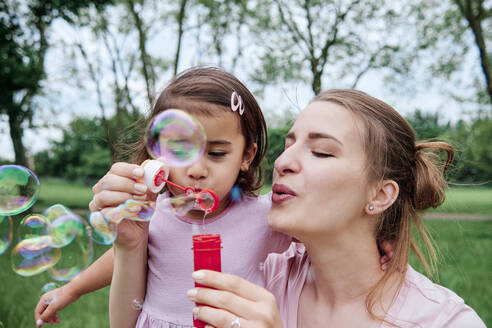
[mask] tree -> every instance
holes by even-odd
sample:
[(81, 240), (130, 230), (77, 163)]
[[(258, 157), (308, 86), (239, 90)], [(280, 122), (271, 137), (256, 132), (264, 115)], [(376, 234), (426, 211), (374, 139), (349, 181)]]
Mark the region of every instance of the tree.
[[(471, 83), (467, 82), (466, 88), (472, 87), (478, 90), (474, 102), (492, 104), (492, 87), (491, 54), (487, 46), (492, 40), (492, 34), (486, 32), (492, 29), (492, 9), (490, 1), (478, 0), (451, 0), (447, 1), (429, 0), (416, 1), (412, 15), (416, 21), (415, 26), (418, 30), (418, 37), (422, 51), (421, 55), (433, 59), (430, 64), (424, 63), (432, 72), (433, 79), (437, 76), (446, 79), (448, 83), (454, 73), (459, 76), (463, 75), (463, 71), (481, 74), (486, 85), (481, 83), (482, 77)], [(474, 49), (478, 50), (478, 60), (473, 59), (478, 65), (472, 70), (464, 65), (470, 63), (465, 59)]]
[(481, 68), (485, 79), (486, 88), (489, 98), (489, 103), (492, 103), (492, 71), (491, 67), (492, 63), (492, 57), (487, 50), (486, 43), (488, 37), (491, 42), (491, 33), (484, 34), (484, 28), (490, 32), (491, 25), (490, 20), (492, 17), (492, 6), (489, 8), (485, 8), (485, 0), (452, 0), (453, 2), (458, 8), (461, 15), (466, 21), (470, 30), (473, 34), (476, 46), (477, 46), (479, 54)]
[(35, 107), (34, 98), (42, 91), (41, 82), (45, 76), (44, 60), (49, 46), (48, 37), (48, 31), (51, 24), (56, 18), (62, 18), (70, 22), (74, 16), (79, 14), (81, 9), (91, 5), (102, 6), (111, 0), (74, 0), (70, 1), (44, 0), (33, 0), (23, 3), (16, 0), (8, 0), (0, 2), (0, 75), (2, 85), (0, 92), (0, 114), (8, 116), (10, 132), (15, 154), (16, 163), (28, 166), (24, 145), (22, 141), (23, 131), (23, 125), (27, 122), (32, 123)]
[[(405, 71), (411, 57), (401, 58), (397, 55), (402, 48), (398, 32), (398, 18), (405, 14), (404, 6), (400, 4), (399, 12), (387, 3), (355, 0), (347, 1), (293, 0), (273, 0), (260, 3), (263, 8), (258, 8), (259, 22), (256, 29), (258, 37), (261, 37), (264, 50), (262, 54), (262, 67), (254, 73), (258, 82), (267, 83), (278, 80), (308, 80), (315, 95), (321, 91), (323, 80), (329, 77), (335, 81), (341, 81), (348, 75), (352, 82), (343, 81), (345, 85), (355, 87), (362, 76), (370, 70), (378, 68), (394, 68), (394, 71)], [(311, 76), (304, 76), (303, 71), (309, 71)]]
[(439, 113), (425, 113), (419, 110), (417, 110), (410, 115), (405, 118), (411, 125), (415, 131), (417, 140), (423, 140), (436, 139), (441, 137), (452, 128), (450, 122), (444, 123), (440, 123)]

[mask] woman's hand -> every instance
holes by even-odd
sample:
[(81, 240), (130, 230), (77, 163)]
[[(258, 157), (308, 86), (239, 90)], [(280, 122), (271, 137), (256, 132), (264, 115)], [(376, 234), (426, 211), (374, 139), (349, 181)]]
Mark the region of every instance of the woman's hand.
[(66, 284), (63, 287), (57, 288), (46, 293), (42, 295), (35, 309), (35, 316), (36, 326), (39, 328), (45, 323), (59, 323), (60, 321), (57, 315), (58, 312), (78, 299), (79, 295), (74, 294)]
[[(192, 277), (198, 283), (212, 288), (195, 288), (188, 291), (187, 295), (192, 301), (202, 304), (194, 309), (193, 312), (195, 318), (205, 322), (214, 327), (221, 328), (228, 328), (232, 327), (239, 328), (279, 328), (283, 327), (275, 298), (272, 294), (265, 289), (254, 284), (237, 276), (208, 270), (201, 270), (193, 273)], [(233, 325), (235, 320), (239, 320), (239, 324)]]

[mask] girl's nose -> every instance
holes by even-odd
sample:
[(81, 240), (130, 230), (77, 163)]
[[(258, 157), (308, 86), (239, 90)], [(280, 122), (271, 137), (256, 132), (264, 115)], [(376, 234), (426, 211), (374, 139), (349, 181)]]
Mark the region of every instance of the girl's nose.
[(187, 172), (189, 178), (196, 180), (200, 180), (205, 179), (208, 175), (208, 170), (203, 160), (200, 160), (188, 167)]
[(281, 155), (275, 160), (274, 167), (275, 173), (280, 175), (284, 175), (292, 173), (296, 173), (300, 171), (301, 167), (299, 156), (295, 152), (295, 145), (292, 145), (283, 151)]

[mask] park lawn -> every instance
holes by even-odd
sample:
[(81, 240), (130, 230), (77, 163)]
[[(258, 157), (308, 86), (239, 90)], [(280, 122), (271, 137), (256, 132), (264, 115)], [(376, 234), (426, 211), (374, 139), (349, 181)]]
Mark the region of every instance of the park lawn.
[[(492, 221), (480, 221), (426, 220), (441, 251), (442, 258), (439, 268), (439, 283), (453, 290), (475, 309), (485, 322), (487, 326), (492, 327), (492, 286), (489, 282), (492, 269), (492, 257), (488, 254), (492, 246)], [(39, 297), (39, 292), (42, 286), (53, 280), (45, 273), (31, 277), (22, 277), (15, 274), (10, 268), (10, 259), (11, 247), (0, 258), (0, 266), (4, 269), (0, 270), (0, 319), (6, 327), (34, 327), (33, 311)], [(109, 288), (85, 296), (59, 313), (61, 323), (55, 327), (90, 327), (97, 328), (108, 327), (108, 298)], [(102, 254), (108, 247), (94, 244), (96, 257)], [(423, 268), (413, 256), (410, 261), (416, 269), (423, 272)], [(184, 290), (182, 297), (186, 297)]]
[(71, 181), (55, 178), (40, 178), (40, 191), (38, 199), (34, 206), (33, 211), (36, 212), (40, 212), (50, 206), (56, 204), (62, 204), (71, 209), (87, 209), (89, 203), (92, 198), (92, 186), (88, 186), (80, 182), (75, 181)]
[(449, 189), (446, 193), (446, 199), (443, 205), (433, 210), (434, 212), (447, 213), (456, 213), (479, 214), (490, 215), (492, 218), (492, 188), (470, 187), (455, 187)]

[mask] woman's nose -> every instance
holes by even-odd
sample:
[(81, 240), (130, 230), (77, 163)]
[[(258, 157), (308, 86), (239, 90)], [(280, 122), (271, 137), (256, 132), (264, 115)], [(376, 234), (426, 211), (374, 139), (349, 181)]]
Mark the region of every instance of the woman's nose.
[(276, 159), (274, 165), (274, 169), (278, 175), (282, 175), (299, 172), (301, 166), (299, 160), (299, 156), (296, 155), (294, 144), (283, 151), (281, 155)]

